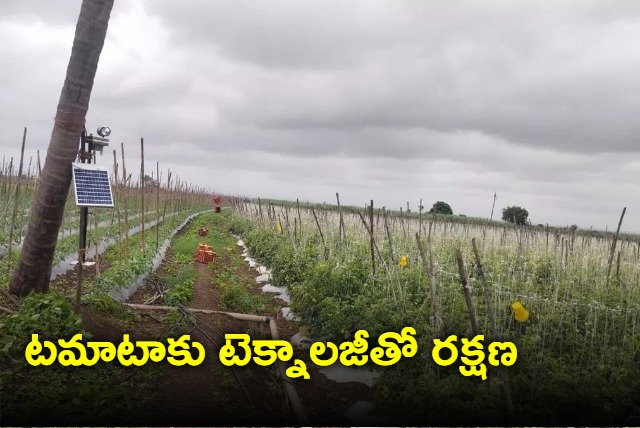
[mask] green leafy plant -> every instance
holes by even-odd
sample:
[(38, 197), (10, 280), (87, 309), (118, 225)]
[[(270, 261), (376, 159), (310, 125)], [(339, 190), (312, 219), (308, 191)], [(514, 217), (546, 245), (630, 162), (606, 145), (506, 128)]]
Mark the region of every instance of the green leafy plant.
[(0, 346), (0, 352), (6, 354), (14, 354), (24, 352), (24, 348), (31, 339), (31, 334), (39, 334), (39, 341), (48, 340), (56, 341), (60, 339), (69, 340), (74, 334), (81, 333), (86, 337), (90, 336), (81, 329), (81, 318), (75, 314), (71, 305), (63, 296), (55, 293), (46, 294), (32, 293), (23, 299), (19, 313), (0, 318)]

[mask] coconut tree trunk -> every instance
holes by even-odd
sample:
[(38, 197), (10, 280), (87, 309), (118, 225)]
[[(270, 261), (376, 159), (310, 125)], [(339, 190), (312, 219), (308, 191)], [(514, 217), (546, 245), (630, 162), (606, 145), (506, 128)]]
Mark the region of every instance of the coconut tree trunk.
[(99, 59), (104, 43), (114, 0), (83, 0), (76, 28), (75, 37), (64, 83), (59, 102), (46, 158), (36, 196), (31, 210), (28, 228), (20, 258), (10, 282), (10, 291), (17, 295), (26, 295), (31, 291), (48, 292), (53, 259), (72, 176), (71, 165), (78, 155), (80, 133), (84, 130), (86, 115)]

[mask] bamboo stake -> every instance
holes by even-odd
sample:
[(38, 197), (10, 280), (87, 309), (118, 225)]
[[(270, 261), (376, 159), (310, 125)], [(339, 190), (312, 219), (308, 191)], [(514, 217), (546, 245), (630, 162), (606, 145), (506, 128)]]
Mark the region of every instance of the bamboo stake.
[(96, 276), (100, 276), (99, 261), (99, 250), (98, 227), (98, 211), (95, 206), (92, 213), (94, 218), (94, 237), (95, 255), (95, 259), (94, 257), (96, 272)]
[(320, 234), (321, 239), (324, 251), (324, 259), (326, 260), (328, 257), (328, 250), (326, 246), (323, 233), (314, 209), (312, 207), (311, 210)]
[(116, 207), (118, 227), (118, 268), (120, 272), (122, 269), (122, 260), (123, 262), (122, 249), (123, 245), (122, 238), (121, 215), (120, 210), (121, 192), (118, 185), (118, 167), (117, 160), (116, 149), (113, 150), (114, 174), (114, 187), (116, 195)]
[(485, 300), (485, 304), (487, 309), (487, 312), (491, 325), (492, 338), (497, 338), (499, 334), (497, 326), (496, 318), (495, 313), (493, 306), (492, 293), (485, 276), (482, 261), (476, 244), (476, 240), (474, 237), (472, 240), (472, 245), (476, 263), (478, 272), (478, 275), (483, 286)]
[[(420, 237), (421, 237), (422, 231), (422, 219), (423, 203), (422, 198), (420, 198), (419, 209), (419, 230), (418, 232)], [(434, 212), (435, 214), (435, 209)]]
[(287, 233), (288, 238), (291, 240), (290, 225), (288, 210), (288, 208), (286, 205), (284, 208), (285, 218)]
[(386, 211), (384, 207), (383, 208), (383, 214), (384, 224), (387, 234), (387, 236), (389, 244), (390, 254), (391, 260), (395, 263), (396, 260), (394, 252), (393, 247), (392, 237), (388, 221), (388, 216)]
[(369, 215), (370, 237), (370, 245), (371, 257), (372, 269), (372, 273), (375, 277), (376, 269), (375, 263), (374, 242), (374, 234), (373, 211), (373, 200), (371, 200), (371, 204), (369, 208)]
[(626, 207), (624, 207), (620, 217), (616, 233), (613, 239), (610, 256), (608, 264), (607, 274), (606, 281), (606, 288), (608, 289), (613, 259), (620, 230), (623, 219), (626, 212)]
[[(6, 197), (8, 193), (7, 193), (6, 189), (7, 183), (7, 178), (5, 162), (5, 156), (7, 155), (3, 155), (2, 167), (0, 171), (0, 172), (4, 179), (1, 182), (1, 189), (2, 195)], [(3, 230), (4, 232), (4, 222), (2, 222)]]
[(296, 205), (298, 217), (299, 237), (300, 241), (301, 240), (303, 239), (303, 223), (302, 223), (300, 210), (299, 201), (300, 200), (296, 199)]
[(364, 217), (360, 211), (357, 211), (362, 223), (369, 234), (374, 246), (376, 252), (381, 260), (384, 269), (386, 273), (388, 289), (390, 289), (393, 295), (394, 300), (397, 304), (398, 301), (396, 297), (395, 289), (394, 289), (389, 270), (374, 239), (372, 231), (368, 226), (366, 221)]
[(493, 201), (491, 212), (490, 220), (494, 219), (493, 218), (495, 203), (497, 198), (497, 194), (498, 193), (494, 192), (494, 196)]
[(477, 323), (475, 309), (473, 305), (470, 289), (469, 290), (467, 276), (465, 271), (464, 262), (460, 249), (455, 249), (455, 257), (458, 264), (460, 280), (467, 307), (468, 312), (471, 326), (472, 334), (475, 338), (479, 333), (479, 329)]
[(621, 255), (621, 251), (618, 251), (617, 254), (616, 273), (616, 282), (619, 287), (620, 284), (620, 273)]
[[(478, 270), (478, 275), (483, 285), (485, 300), (485, 304), (487, 309), (487, 313), (491, 324), (492, 338), (494, 340), (498, 339), (500, 336), (497, 325), (495, 313), (493, 306), (491, 290), (487, 282), (484, 272), (482, 261), (478, 251), (475, 238), (472, 238), (472, 245)], [(501, 367), (499, 371), (509, 415), (511, 419), (514, 419), (514, 412), (509, 382), (508, 373)]]
[(159, 234), (160, 222), (159, 224), (160, 216), (159, 208), (160, 188), (160, 181), (159, 160), (156, 163), (156, 177), (157, 181), (156, 198), (156, 252), (158, 251), (159, 243)]
[(346, 240), (346, 236), (345, 232), (343, 214), (341, 204), (340, 206), (339, 194), (340, 193), (336, 192), (336, 196), (339, 214), (339, 237), (340, 247), (342, 248), (344, 240), (345, 242)]
[(141, 248), (144, 255), (145, 249), (145, 234), (144, 236), (145, 228), (145, 216), (144, 193), (145, 188), (144, 183), (144, 140), (145, 139), (141, 138), (141, 167), (140, 186), (141, 208)]
[(425, 269), (428, 273), (434, 319), (435, 328), (437, 337), (442, 337), (443, 331), (443, 326), (442, 328), (443, 321), (439, 298), (437, 291), (436, 281), (433, 263), (430, 240), (428, 238), (429, 251), (429, 255), (427, 255), (422, 242), (418, 233), (415, 234), (415, 235), (420, 255), (424, 265)]
[(163, 224), (166, 220), (166, 216), (167, 206), (168, 201), (171, 201), (171, 183), (172, 173), (169, 169), (168, 173), (167, 184), (167, 189), (168, 195), (165, 196), (163, 211)]
[[(122, 167), (122, 180), (124, 193), (125, 227), (125, 239), (126, 241), (125, 248), (128, 248), (129, 234), (128, 211), (129, 196), (128, 183), (126, 172), (125, 157), (124, 145), (125, 144), (121, 143)], [(124, 256), (128, 256), (128, 253)]]
[(10, 269), (12, 265), (12, 255), (13, 237), (16, 218), (17, 216), (18, 206), (20, 195), (20, 188), (22, 176), (23, 163), (25, 146), (26, 143), (27, 127), (24, 127), (21, 150), (21, 154), (19, 168), (18, 176), (14, 195), (15, 195), (12, 217), (9, 233), (8, 252), (7, 251), (8, 261), (8, 265)]

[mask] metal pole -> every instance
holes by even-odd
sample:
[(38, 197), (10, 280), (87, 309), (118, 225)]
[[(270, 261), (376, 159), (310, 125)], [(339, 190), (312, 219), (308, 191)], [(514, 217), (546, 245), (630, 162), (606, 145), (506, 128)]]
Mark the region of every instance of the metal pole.
[[(87, 234), (88, 216), (88, 207), (80, 207), (79, 251), (80, 251), (81, 259), (80, 263), (84, 263), (85, 259)], [(86, 147), (86, 128), (81, 135), (81, 150), (80, 163), (86, 163), (86, 159), (84, 155)], [(93, 147), (89, 147), (89, 153), (91, 153)]]
[(88, 215), (88, 207), (81, 207), (80, 212), (80, 232), (79, 247), (79, 251), (81, 249), (82, 259), (83, 264), (85, 260), (85, 255), (87, 235)]

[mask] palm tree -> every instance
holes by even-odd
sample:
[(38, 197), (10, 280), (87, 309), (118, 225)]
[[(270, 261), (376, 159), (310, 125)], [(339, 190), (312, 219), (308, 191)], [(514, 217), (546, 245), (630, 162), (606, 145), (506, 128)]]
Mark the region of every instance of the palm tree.
[(83, 0), (76, 28), (74, 41), (65, 79), (58, 106), (47, 154), (40, 181), (30, 215), (29, 224), (20, 258), (10, 282), (10, 291), (17, 295), (26, 295), (31, 291), (48, 292), (53, 259), (72, 176), (71, 164), (77, 158), (80, 135), (84, 128), (86, 114), (101, 52), (103, 47), (114, 0)]

